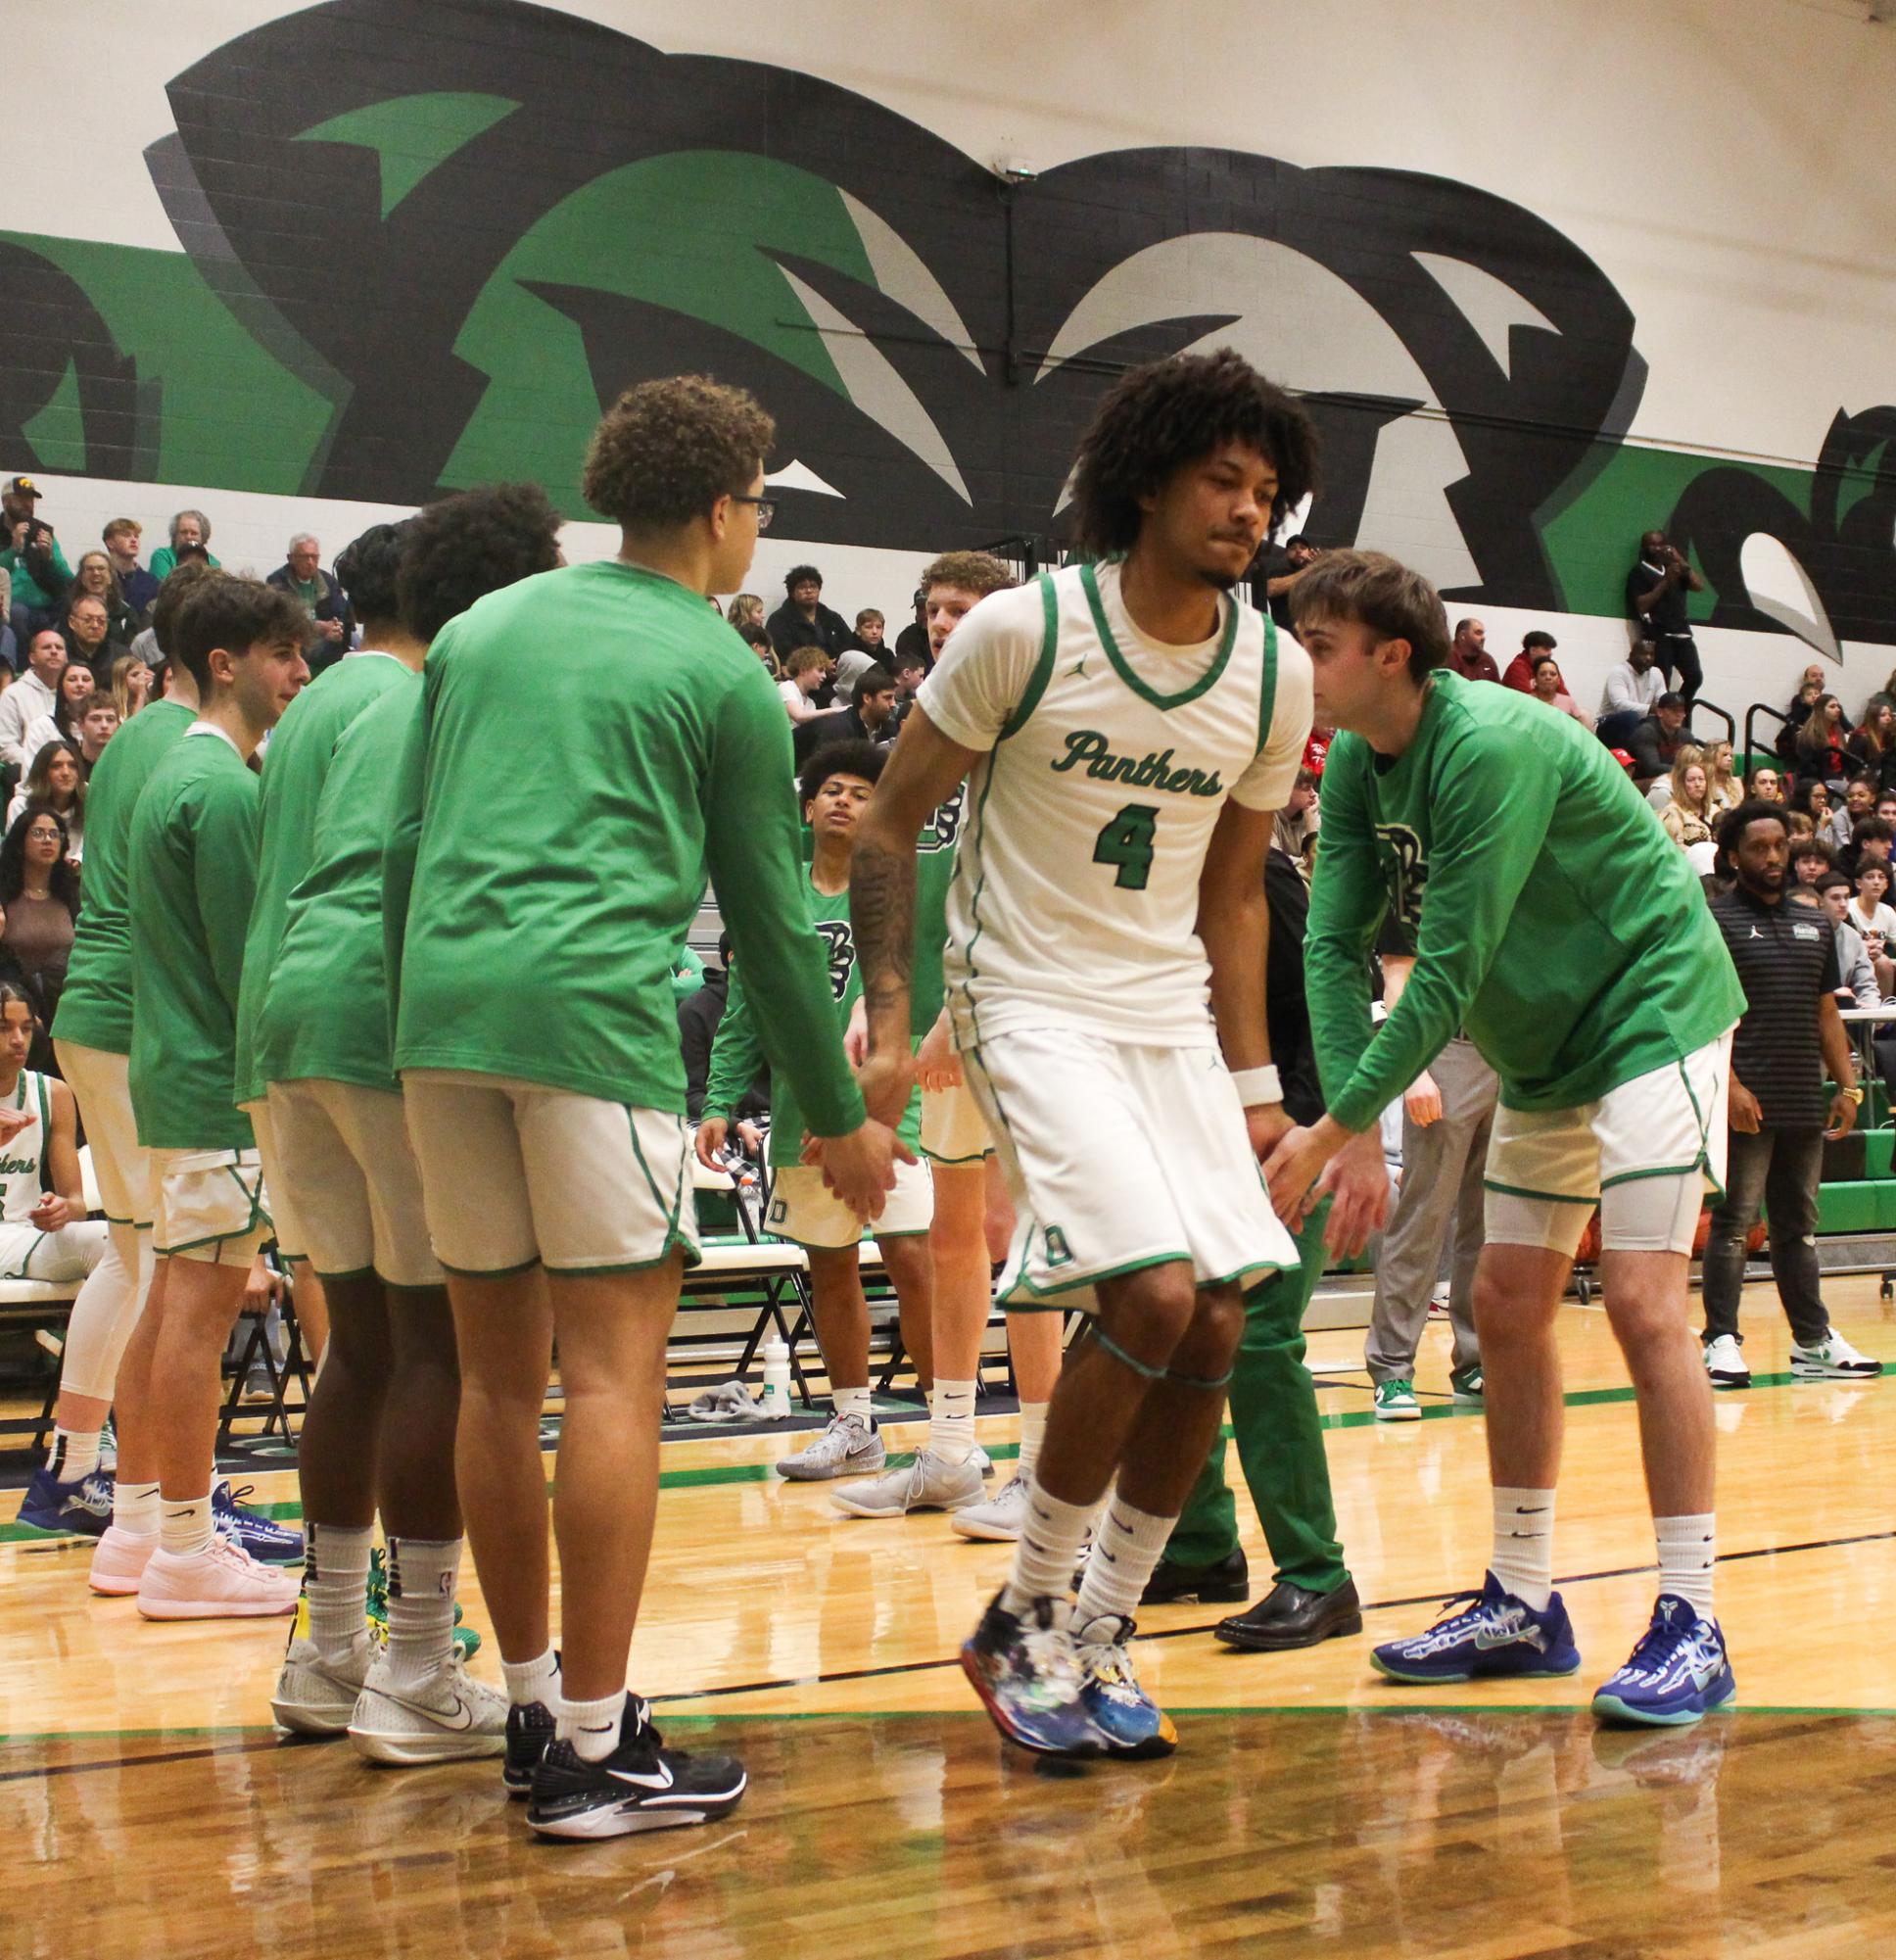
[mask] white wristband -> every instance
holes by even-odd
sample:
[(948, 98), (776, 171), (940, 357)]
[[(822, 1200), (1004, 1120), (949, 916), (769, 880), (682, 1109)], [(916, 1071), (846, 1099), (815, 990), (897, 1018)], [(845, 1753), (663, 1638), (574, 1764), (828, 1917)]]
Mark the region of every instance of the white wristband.
[(1279, 1072), (1274, 1064), (1232, 1073), (1232, 1078), (1238, 1090), (1243, 1106), (1249, 1108), (1282, 1103), (1282, 1092)]

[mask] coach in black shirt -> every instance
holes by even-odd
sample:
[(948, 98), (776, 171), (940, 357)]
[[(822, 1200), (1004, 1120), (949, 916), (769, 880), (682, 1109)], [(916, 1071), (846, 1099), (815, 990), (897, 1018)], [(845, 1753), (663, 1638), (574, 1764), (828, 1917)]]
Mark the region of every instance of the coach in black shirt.
[[(1703, 1266), (1705, 1364), (1716, 1386), (1749, 1386), (1737, 1323), (1748, 1235), (1764, 1203), (1769, 1212), (1771, 1267), (1792, 1331), (1792, 1372), (1819, 1377), (1879, 1373), (1881, 1365), (1855, 1353), (1832, 1329), (1821, 1295), (1815, 1239), (1824, 1140), (1848, 1132), (1864, 1094), (1855, 1084), (1854, 1057), (1834, 995), (1840, 981), (1834, 935), (1824, 913), (1787, 895), (1788, 833), (1779, 807), (1753, 799), (1741, 805), (1720, 825), (1718, 853), (1736, 883), (1711, 903), (1748, 1001), (1733, 1041), (1726, 1192), (1715, 1207)], [(1840, 1086), (1826, 1098), (1825, 1072)]]

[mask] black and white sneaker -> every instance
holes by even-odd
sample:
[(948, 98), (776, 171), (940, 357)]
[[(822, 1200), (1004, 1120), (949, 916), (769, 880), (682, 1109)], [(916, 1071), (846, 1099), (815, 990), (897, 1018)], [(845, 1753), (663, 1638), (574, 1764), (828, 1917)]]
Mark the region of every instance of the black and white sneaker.
[(524, 1800), (531, 1795), (534, 1774), (556, 1735), (556, 1717), (543, 1702), (509, 1706), (506, 1722), (506, 1743), (502, 1781), (510, 1798)]
[(533, 1774), (527, 1822), (540, 1835), (564, 1839), (592, 1840), (705, 1823), (726, 1816), (743, 1796), (748, 1775), (736, 1760), (665, 1748), (644, 1701), (629, 1696), (615, 1750), (600, 1762), (585, 1762), (566, 1740), (551, 1742)]

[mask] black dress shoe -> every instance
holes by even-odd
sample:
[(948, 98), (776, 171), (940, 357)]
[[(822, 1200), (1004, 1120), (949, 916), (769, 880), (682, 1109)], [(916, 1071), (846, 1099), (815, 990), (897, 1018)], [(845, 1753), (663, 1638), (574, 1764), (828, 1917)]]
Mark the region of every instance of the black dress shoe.
[(1327, 1594), (1312, 1592), (1288, 1582), (1281, 1582), (1249, 1612), (1220, 1621), (1212, 1631), (1222, 1643), (1247, 1650), (1283, 1650), (1312, 1646), (1331, 1638), (1356, 1634), (1363, 1629), (1359, 1598), (1352, 1580), (1347, 1579), (1341, 1588)]
[(1242, 1547), (1217, 1563), (1199, 1566), (1181, 1564), (1162, 1557), (1141, 1595), (1142, 1605), (1168, 1603), (1194, 1599), (1208, 1604), (1237, 1601), (1249, 1597), (1248, 1563)]

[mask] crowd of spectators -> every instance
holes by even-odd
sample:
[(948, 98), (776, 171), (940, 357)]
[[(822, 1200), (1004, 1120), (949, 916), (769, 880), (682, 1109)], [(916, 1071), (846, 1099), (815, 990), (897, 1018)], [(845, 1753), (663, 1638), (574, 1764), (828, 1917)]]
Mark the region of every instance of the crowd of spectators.
[[(1819, 845), (1811, 873), (1841, 882), (1839, 932), (1855, 934), (1881, 998), (1893, 991), (1896, 917), (1887, 903), (1886, 856), (1896, 818), (1896, 672), (1853, 727), (1820, 665), (1809, 666), (1785, 713), (1774, 759), (1757, 758), (1748, 783), (1737, 779), (1730, 742), (1703, 740), (1690, 726), (1702, 674), (1686, 607), (1704, 582), (1661, 531), (1644, 533), (1625, 588), (1632, 640), (1625, 659), (1608, 670), (1595, 715), (1573, 696), (1560, 668), (1554, 635), (1537, 627), (1500, 665), (1481, 618), (1455, 621), (1448, 667), (1465, 681), (1508, 687), (1582, 724), (1618, 755), (1670, 836), (1704, 866), (1721, 817), (1749, 796), (1784, 805), (1793, 839)], [(184, 565), (217, 566), (208, 513), (179, 509), (145, 565), (141, 522), (120, 516), (71, 564), (32, 478), (15, 475), (0, 488), (6, 537), (0, 562), (0, 787), (9, 797), (3, 862), (33, 865), (56, 825), (74, 905), (82, 863), (85, 780), (116, 729), (166, 691), (168, 674), (151, 620), (164, 583)], [(780, 687), (799, 762), (831, 741), (894, 741), (932, 661), (920, 596), (891, 646), (886, 613), (865, 606), (850, 621), (825, 601), (822, 569), (806, 562), (790, 568), (775, 610), (758, 594), (737, 594), (725, 615)], [(311, 620), (309, 665), (315, 673), (350, 649), (358, 627), (349, 595), (309, 532), (296, 534), (267, 583), (297, 598)], [(1280, 817), (1278, 841), (1308, 877), (1320, 842), (1320, 783), (1331, 731), (1313, 729), (1293, 807)], [(1253, 595), (1286, 626), (1292, 587), (1324, 552), (1301, 535), (1261, 552), (1252, 580)], [(29, 926), (0, 930), (0, 977), (54, 974), (60, 957), (28, 891)], [(42, 810), (52, 816), (27, 849), (28, 831)]]
[[(17, 474), (0, 485), (0, 791), (8, 804), (0, 849), (0, 980), (24, 984), (49, 1026), (63, 980), (82, 890), (85, 796), (92, 769), (120, 725), (167, 691), (168, 673), (152, 622), (167, 581), (191, 566), (216, 567), (210, 517), (202, 510), (180, 509), (169, 518), (166, 541), (142, 564), (143, 527), (136, 518), (118, 517), (105, 525), (98, 547), (80, 551), (71, 563), (33, 478)], [(348, 651), (356, 631), (356, 619), (341, 580), (323, 565), (317, 538), (302, 532), (267, 582), (299, 599), (311, 620), (309, 665), (316, 672)]]

